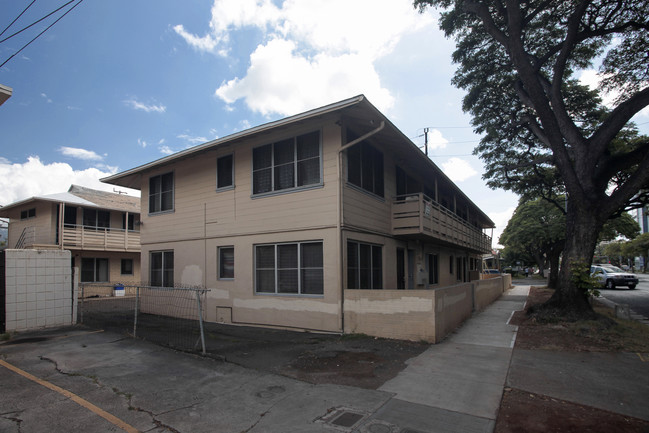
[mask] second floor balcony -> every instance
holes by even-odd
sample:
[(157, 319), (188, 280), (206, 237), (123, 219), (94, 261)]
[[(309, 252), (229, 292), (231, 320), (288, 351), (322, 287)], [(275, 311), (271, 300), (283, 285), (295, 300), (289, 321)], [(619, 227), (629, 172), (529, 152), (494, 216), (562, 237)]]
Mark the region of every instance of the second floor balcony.
[(65, 225), (63, 229), (62, 244), (62, 248), (74, 248), (88, 250), (121, 251), (140, 251), (140, 235), (139, 231), (135, 231), (122, 229), (80, 226), (82, 225)]
[(93, 227), (87, 226), (66, 224), (63, 228), (63, 237), (56, 235), (53, 239), (38, 227), (28, 227), (24, 229), (14, 248), (70, 249), (108, 251), (118, 251), (139, 252), (141, 248), (140, 243), (140, 232), (130, 230), (110, 228)]
[(422, 193), (399, 197), (392, 202), (392, 231), (395, 236), (422, 237), (469, 249), (479, 253), (485, 254), (491, 252), (491, 238), (482, 232), (482, 230), (471, 225), (467, 222)]

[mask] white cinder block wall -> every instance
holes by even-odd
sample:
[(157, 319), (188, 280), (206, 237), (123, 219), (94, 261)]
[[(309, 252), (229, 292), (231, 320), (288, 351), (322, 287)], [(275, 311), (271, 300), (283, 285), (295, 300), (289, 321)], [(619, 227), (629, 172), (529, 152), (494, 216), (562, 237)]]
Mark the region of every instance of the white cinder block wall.
[(72, 285), (71, 260), (70, 250), (14, 250), (8, 249), (6, 253), (5, 265), (6, 297), (5, 307), (6, 315), (6, 332), (24, 331), (41, 328), (71, 325), (76, 323), (77, 287)]

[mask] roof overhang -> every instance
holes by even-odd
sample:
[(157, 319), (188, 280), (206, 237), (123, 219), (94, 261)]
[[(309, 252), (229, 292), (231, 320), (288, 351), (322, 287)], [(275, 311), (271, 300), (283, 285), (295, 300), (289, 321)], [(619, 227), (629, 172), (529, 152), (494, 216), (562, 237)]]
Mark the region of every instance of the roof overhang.
[(1, 105), (9, 99), (12, 95), (12, 88), (4, 85), (0, 84), (0, 105)]
[(338, 115), (344, 123), (360, 125), (369, 131), (378, 127), (381, 122), (385, 122), (385, 127), (375, 134), (374, 140), (395, 155), (402, 155), (402, 159), (417, 168), (425, 171), (432, 170), (442, 182), (449, 185), (461, 199), (465, 201), (479, 213), (480, 219), (486, 228), (495, 227), (493, 221), (472, 202), (443, 172), (422, 150), (405, 135), (362, 95), (354, 97), (299, 114), (265, 124), (242, 131), (193, 147), (126, 171), (100, 179), (104, 182), (138, 190), (141, 188), (143, 174), (149, 171), (218, 147), (231, 144), (278, 128), (285, 127), (327, 115)]

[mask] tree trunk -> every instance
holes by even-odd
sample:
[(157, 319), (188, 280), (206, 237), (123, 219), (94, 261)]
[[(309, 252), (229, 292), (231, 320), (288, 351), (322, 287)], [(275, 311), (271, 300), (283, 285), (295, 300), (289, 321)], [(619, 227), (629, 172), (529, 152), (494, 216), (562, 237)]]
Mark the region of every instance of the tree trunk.
[(552, 289), (557, 289), (559, 285), (559, 266), (561, 254), (561, 249), (557, 249), (557, 251), (552, 251), (549, 255), (549, 267), (550, 269), (547, 286)]
[(578, 284), (573, 277), (575, 266), (589, 267), (592, 263), (593, 255), (597, 241), (598, 235), (605, 221), (596, 209), (590, 209), (586, 212), (583, 202), (579, 211), (576, 204), (569, 201), (566, 219), (566, 240), (556, 289), (551, 299), (546, 302), (545, 307), (555, 309), (561, 314), (580, 317), (593, 315), (593, 311), (588, 299), (587, 288), (582, 284)]

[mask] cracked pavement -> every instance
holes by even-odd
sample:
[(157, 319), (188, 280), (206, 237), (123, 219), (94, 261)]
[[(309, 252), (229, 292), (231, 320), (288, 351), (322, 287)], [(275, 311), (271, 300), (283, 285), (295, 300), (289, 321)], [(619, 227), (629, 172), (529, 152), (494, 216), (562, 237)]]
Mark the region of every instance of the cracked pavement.
[[(63, 389), (109, 413), (136, 431), (145, 432), (312, 432), (341, 431), (340, 427), (321, 421), (336, 408), (351, 408), (360, 413), (372, 413), (389, 401), (392, 393), (335, 385), (316, 385), (215, 360), (185, 353), (180, 353), (139, 340), (125, 339), (115, 334), (90, 332), (73, 328), (50, 333), (46, 338), (33, 343), (0, 345), (0, 359), (40, 379)], [(0, 396), (0, 432), (41, 432), (45, 426), (48, 432), (116, 432), (126, 430), (69, 398), (0, 366), (0, 380), (3, 390)]]

